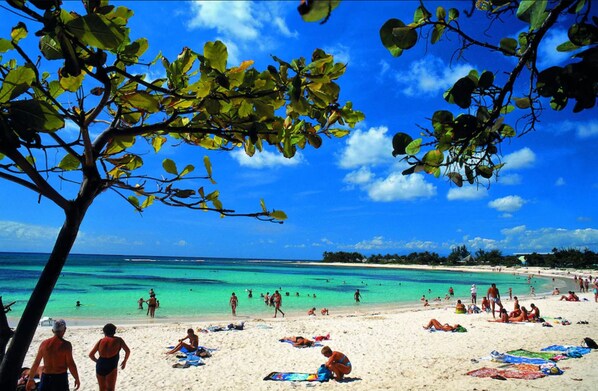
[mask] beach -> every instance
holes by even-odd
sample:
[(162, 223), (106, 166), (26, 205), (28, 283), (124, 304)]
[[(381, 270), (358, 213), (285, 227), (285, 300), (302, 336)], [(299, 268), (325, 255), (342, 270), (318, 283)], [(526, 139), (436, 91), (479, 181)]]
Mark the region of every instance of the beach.
[[(332, 307), (329, 316), (316, 315), (296, 314), (285, 318), (232, 316), (210, 321), (192, 320), (119, 325), (117, 319), (105, 319), (118, 325), (117, 334), (127, 342), (132, 352), (126, 369), (118, 372), (117, 390), (147, 389), (152, 390), (284, 390), (300, 388), (368, 390), (464, 390), (565, 389), (592, 390), (598, 381), (597, 352), (561, 361), (557, 364), (565, 373), (533, 380), (480, 378), (465, 375), (470, 371), (484, 367), (505, 368), (505, 363), (490, 361), (490, 353), (525, 349), (536, 352), (550, 345), (580, 345), (584, 337), (598, 338), (598, 306), (591, 292), (578, 294), (582, 302), (559, 301), (560, 296), (545, 295), (520, 299), (520, 303), (528, 308), (533, 301), (540, 309), (542, 317), (553, 327), (546, 327), (539, 323), (506, 324), (490, 322), (492, 314), (456, 314), (453, 307), (457, 296), (450, 302), (434, 303), (432, 307), (415, 306), (407, 309), (372, 309), (364, 304), (337, 314)], [(314, 373), (326, 359), (320, 354), (321, 347), (297, 348), (278, 340), (289, 335), (311, 338), (330, 333), (330, 340), (321, 342), (349, 356), (353, 369), (343, 382), (289, 382), (263, 381), (264, 377), (274, 371)], [(243, 331), (198, 332), (200, 345), (214, 350), (201, 367), (172, 368), (179, 361), (176, 357), (164, 354), (169, 347), (185, 336), (187, 328), (199, 329), (214, 325), (245, 322)], [(102, 334), (99, 324), (92, 326), (75, 326), (67, 328), (65, 339), (71, 341), (81, 380), (81, 390), (96, 390), (95, 367), (87, 355)], [(468, 329), (465, 333), (431, 332), (422, 328), (433, 317), (442, 323), (459, 324)], [(49, 326), (40, 326), (37, 331), (24, 364), (30, 366), (41, 340), (53, 335)], [(503, 303), (508, 311), (513, 310), (513, 303), (503, 291)], [(487, 288), (479, 286), (478, 305)], [(469, 303), (470, 297), (460, 297), (464, 303)], [(564, 319), (570, 325), (562, 325)]]

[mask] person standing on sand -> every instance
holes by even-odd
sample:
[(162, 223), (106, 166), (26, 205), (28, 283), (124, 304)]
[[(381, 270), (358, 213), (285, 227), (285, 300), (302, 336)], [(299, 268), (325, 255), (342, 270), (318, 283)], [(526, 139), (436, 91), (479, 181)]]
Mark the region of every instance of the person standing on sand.
[(498, 305), (502, 310), (503, 306), (500, 300), (500, 294), (498, 288), (497, 288), (495, 283), (494, 282), (488, 290), (487, 295), (491, 307), (493, 318), (495, 318), (495, 306)]
[(282, 302), (282, 297), (278, 291), (279, 290), (276, 290), (272, 297), (274, 303), (275, 309), (274, 318), (278, 317), (277, 316), (277, 313), (280, 312), (284, 318), (285, 315), (284, 312), (280, 309)]
[(477, 288), (476, 284), (472, 284), (471, 288), (470, 288), (472, 304), (476, 304), (477, 298)]
[[(44, 362), (40, 383), (38, 389), (46, 391), (69, 391), (69, 386), (67, 368), (75, 379), (75, 390), (79, 390), (80, 382), (77, 368), (72, 355), (72, 347), (71, 343), (63, 339), (66, 329), (66, 322), (62, 319), (56, 321), (52, 327), (53, 337), (45, 340), (41, 344), (35, 359), (29, 372), (35, 374), (39, 368), (42, 358)], [(30, 376), (26, 384), (26, 390), (34, 390), (36, 386), (34, 376)]]
[[(103, 327), (104, 338), (100, 339), (89, 353), (89, 357), (96, 363), (96, 375), (98, 382), (100, 391), (111, 391), (115, 390), (118, 371), (119, 353), (121, 349), (125, 351), (125, 356), (121, 364), (121, 369), (125, 369), (128, 358), (130, 354), (130, 350), (122, 338), (115, 337), (116, 325), (109, 323)], [(96, 353), (98, 353), (98, 357), (95, 357)]]
[(354, 294), (354, 298), (355, 302), (359, 303), (361, 298), (361, 294), (359, 290), (360, 289), (356, 289), (355, 293)]
[(230, 304), (232, 311), (232, 315), (235, 316), (236, 316), (236, 308), (238, 303), (238, 299), (234, 292), (233, 292), (230, 298)]

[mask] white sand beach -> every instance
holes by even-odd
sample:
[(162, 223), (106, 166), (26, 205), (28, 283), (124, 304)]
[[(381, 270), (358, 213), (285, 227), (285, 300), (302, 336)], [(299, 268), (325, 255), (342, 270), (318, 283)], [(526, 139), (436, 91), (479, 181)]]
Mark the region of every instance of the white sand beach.
[[(584, 337), (598, 338), (598, 304), (591, 293), (578, 293), (581, 302), (559, 301), (557, 296), (540, 296), (519, 300), (527, 309), (532, 301), (541, 309), (541, 315), (554, 327), (544, 327), (539, 323), (511, 324), (492, 323), (492, 314), (454, 314), (454, 301), (424, 308), (371, 310), (359, 305), (352, 311), (339, 314), (332, 307), (330, 316), (296, 315), (292, 317), (272, 319), (236, 318), (228, 317), (219, 321), (186, 321), (137, 325), (125, 324), (119, 325), (117, 320), (105, 319), (118, 325), (117, 335), (125, 339), (132, 352), (127, 368), (119, 372), (117, 390), (282, 390), (312, 388), (327, 390), (474, 390), (555, 389), (594, 390), (598, 381), (598, 350), (580, 358), (559, 361), (558, 365), (565, 374), (533, 380), (478, 378), (465, 375), (469, 371), (484, 367), (505, 368), (505, 364), (489, 361), (490, 352), (494, 350), (502, 353), (520, 348), (535, 351), (550, 345), (579, 345)], [(314, 372), (325, 360), (318, 347), (300, 349), (278, 341), (282, 337), (294, 335), (311, 338), (329, 333), (332, 340), (323, 341), (333, 349), (346, 353), (354, 366), (344, 382), (286, 382), (264, 381), (264, 377), (273, 371)], [(210, 325), (224, 325), (245, 321), (245, 330), (199, 333), (200, 345), (216, 349), (203, 366), (179, 369), (171, 367), (179, 359), (164, 354), (168, 347), (184, 336), (187, 328), (204, 328)], [(101, 336), (101, 325), (68, 327), (65, 338), (72, 342), (81, 380), (81, 390), (97, 390), (94, 364), (86, 355)], [(443, 323), (460, 324), (467, 328), (467, 333), (429, 332), (422, 328), (432, 317)], [(50, 327), (39, 327), (25, 363), (30, 366), (40, 342), (52, 335)], [(513, 303), (507, 299), (503, 302), (508, 311), (512, 311)], [(478, 306), (481, 298), (488, 287), (479, 287)], [(557, 318), (567, 319), (571, 325), (562, 325)], [(468, 304), (470, 297), (461, 297)], [(577, 324), (585, 320), (589, 324)]]

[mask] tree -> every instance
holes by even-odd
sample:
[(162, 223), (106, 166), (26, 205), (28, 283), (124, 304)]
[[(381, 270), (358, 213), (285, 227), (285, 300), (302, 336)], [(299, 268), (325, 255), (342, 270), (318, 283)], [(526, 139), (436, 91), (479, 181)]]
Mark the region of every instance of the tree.
[[(0, 390), (15, 389), (19, 370), (45, 307), (77, 236), (80, 225), (96, 197), (108, 190), (113, 191), (140, 212), (154, 203), (218, 213), (222, 216), (245, 216), (271, 222), (281, 222), (287, 217), (281, 210), (268, 210), (262, 199), (259, 211), (242, 214), (223, 206), (217, 189), (194, 188), (188, 180), (204, 180), (211, 186), (215, 185), (209, 156), (203, 156), (204, 175), (192, 176), (196, 166), (189, 164), (180, 166), (172, 159), (162, 159), (162, 173), (147, 170), (148, 150), (158, 153), (165, 144), (183, 145), (211, 151), (241, 148), (250, 156), (272, 147), (287, 158), (292, 158), (298, 149), (320, 147), (324, 137), (343, 137), (349, 131), (337, 125), (353, 127), (364, 115), (352, 109), (351, 101), (342, 104), (338, 101), (340, 89), (335, 81), (344, 73), (346, 67), (321, 50), (314, 50), (310, 63), (301, 58), (288, 62), (273, 56), (275, 64), (262, 71), (254, 69), (250, 60), (235, 67), (227, 67), (227, 47), (219, 41), (206, 43), (201, 53), (185, 47), (173, 61), (160, 56), (150, 61), (141, 60), (149, 47), (146, 38), (132, 39), (127, 25), (134, 12), (128, 8), (109, 5), (107, 0), (84, 0), (85, 16), (63, 9), (60, 0), (8, 0), (8, 4), (23, 20), (11, 29), (9, 39), (0, 38), (0, 177), (34, 192), (64, 210), (64, 221), (48, 260), (27, 304), (0, 366)], [(28, 25), (36, 25), (40, 53), (30, 54), (24, 45), (29, 29)], [(151, 80), (147, 73), (151, 66), (162, 68), (167, 77)], [(0, 336), (3, 348), (10, 334), (2, 312)], [(66, 123), (77, 128), (76, 134), (64, 131)]]
[[(571, 102), (575, 113), (594, 108), (598, 94), (598, 17), (592, 15), (592, 2), (585, 0), (471, 0), (471, 9), (463, 11), (467, 19), (462, 18), (458, 9), (439, 6), (432, 13), (421, 0), (410, 23), (390, 18), (380, 29), (381, 42), (395, 58), (419, 43), (429, 39), (432, 45), (441, 42), (444, 36), (455, 38), (460, 43), (452, 58), (459, 58), (472, 49), (482, 49), (485, 56), (511, 57), (516, 59), (515, 66), (496, 72), (474, 69), (445, 92), (444, 98), (448, 103), (457, 105), (461, 109), (454, 113), (446, 110), (437, 110), (432, 114), (430, 126), (420, 126), (420, 137), (413, 137), (405, 132), (397, 132), (393, 138), (393, 155), (402, 157), (410, 167), (403, 171), (404, 175), (423, 172), (437, 176), (445, 175), (460, 188), (465, 181), (474, 185), (497, 176), (502, 166), (500, 148), (502, 142), (534, 130), (548, 98), (551, 109), (561, 111)], [(575, 52), (564, 66), (551, 66), (545, 69), (537, 69), (538, 47), (544, 42), (548, 32), (557, 29), (567, 30), (569, 40), (555, 48), (562, 52)], [(304, 19), (310, 21), (328, 19), (339, 1), (327, 0), (313, 0), (309, 9), (303, 6)], [(514, 33), (525, 29), (515, 38), (509, 36), (491, 41), (492, 33), (508, 25)], [(487, 28), (478, 28), (479, 24), (471, 23), (477, 31), (466, 32), (464, 26), (469, 19), (479, 23), (482, 15), (487, 18)], [(525, 80), (530, 84), (524, 93), (516, 82)]]
[(454, 264), (458, 263), (470, 255), (470, 253), (466, 246), (467, 245), (459, 245), (459, 246), (452, 247), (451, 252), (447, 258), (447, 263), (450, 264)]

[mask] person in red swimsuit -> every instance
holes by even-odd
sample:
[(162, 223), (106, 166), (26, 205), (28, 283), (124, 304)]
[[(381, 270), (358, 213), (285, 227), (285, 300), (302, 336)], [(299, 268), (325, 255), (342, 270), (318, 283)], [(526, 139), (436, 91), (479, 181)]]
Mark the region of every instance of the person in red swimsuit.
[(328, 358), (328, 360), (325, 365), (329, 370), (333, 372), (334, 376), (334, 380), (339, 381), (343, 379), (345, 375), (350, 373), (352, 369), (351, 363), (347, 356), (342, 353), (337, 351), (333, 351), (329, 346), (324, 346), (321, 351), (324, 356)]

